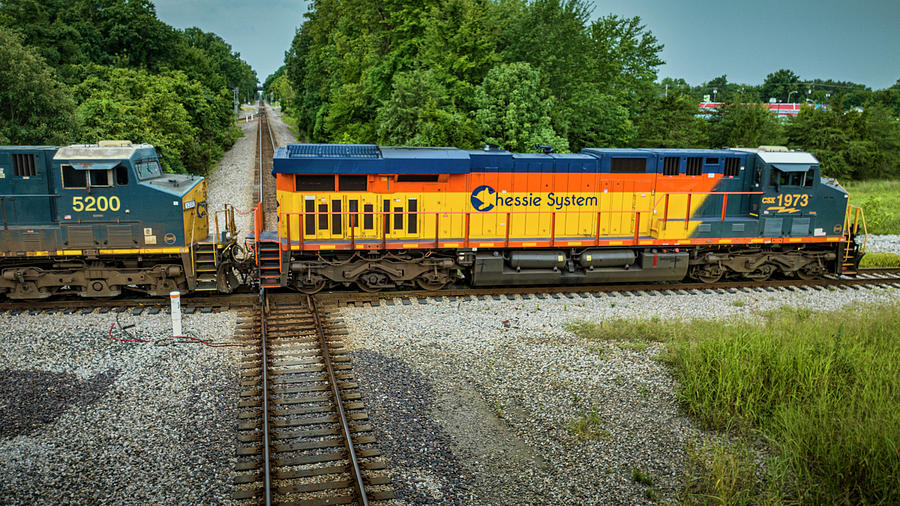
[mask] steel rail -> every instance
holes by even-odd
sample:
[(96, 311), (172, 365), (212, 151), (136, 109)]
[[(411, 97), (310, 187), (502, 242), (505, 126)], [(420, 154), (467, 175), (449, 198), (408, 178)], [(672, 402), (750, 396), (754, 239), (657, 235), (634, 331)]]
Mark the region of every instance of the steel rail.
[(307, 303), (315, 322), (324, 360), (340, 420), (342, 430), (349, 459), (353, 470), (354, 486), (362, 506), (369, 506), (360, 466), (354, 447), (341, 394), (334, 371), (323, 326), (313, 296), (307, 296)]
[(263, 202), (263, 168), (264, 164), (263, 159), (263, 145), (262, 122), (262, 118), (265, 114), (263, 110), (264, 105), (264, 101), (259, 101), (257, 118), (258, 122), (257, 130), (258, 130), (257, 142), (258, 146), (258, 160), (259, 182), (259, 202), (261, 206)]
[(270, 453), (269, 415), (268, 402), (268, 376), (267, 371), (268, 367), (267, 352), (267, 324), (266, 313), (267, 309), (266, 288), (260, 288), (260, 319), (261, 347), (262, 390), (261, 394), (262, 402), (262, 415), (263, 419), (262, 423), (263, 433), (262, 441), (263, 453), (264, 479), (264, 500), (266, 506), (271, 506), (272, 500)]

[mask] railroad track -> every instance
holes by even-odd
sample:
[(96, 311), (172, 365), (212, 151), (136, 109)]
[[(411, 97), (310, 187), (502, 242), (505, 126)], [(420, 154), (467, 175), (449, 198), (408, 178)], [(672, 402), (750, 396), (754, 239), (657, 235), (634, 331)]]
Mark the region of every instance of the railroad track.
[[(778, 280), (762, 282), (741, 281), (735, 282), (721, 282), (710, 285), (698, 283), (666, 283), (560, 286), (473, 288), (460, 287), (431, 292), (421, 290), (409, 291), (361, 292), (349, 291), (325, 292), (317, 295), (317, 299), (327, 304), (338, 305), (377, 304), (381, 301), (424, 301), (437, 298), (497, 298), (521, 296), (556, 295), (571, 296), (611, 293), (635, 293), (646, 292), (656, 294), (670, 292), (702, 293), (732, 291), (788, 289), (792, 290), (823, 289), (843, 287), (900, 287), (900, 268), (861, 269), (858, 277), (833, 277), (815, 280)], [(63, 313), (115, 312), (152, 313), (168, 310), (169, 300), (164, 298), (137, 298), (97, 299), (67, 298), (56, 300), (0, 302), (0, 312)], [(258, 296), (250, 294), (233, 294), (229, 295), (184, 295), (181, 303), (186, 313), (247, 309), (258, 305)]]
[(467, 299), (477, 298), (483, 300), (491, 297), (496, 300), (534, 297), (540, 298), (564, 296), (568, 298), (626, 294), (624, 295), (647, 293), (651, 295), (678, 293), (710, 293), (788, 290), (822, 290), (844, 288), (900, 288), (900, 268), (861, 269), (858, 277), (834, 276), (811, 280), (787, 279), (763, 281), (740, 281), (705, 284), (694, 282), (662, 282), (639, 284), (624, 284), (565, 286), (499, 287), (482, 288), (454, 287), (433, 292), (419, 290), (407, 291), (361, 292), (330, 292), (317, 294), (318, 300), (335, 305), (378, 305), (382, 301), (392, 304), (397, 300), (404, 304), (418, 303), (425, 304), (430, 299), (456, 298)]
[(385, 463), (374, 444), (375, 440), (355, 382), (349, 355), (338, 337), (347, 332), (319, 311), (313, 298), (296, 294), (263, 295), (264, 301), (255, 315), (243, 319), (236, 335), (246, 346), (242, 367), (241, 413), (239, 427), (238, 473), (235, 483), (235, 499), (239, 501), (285, 504), (364, 504), (393, 498)]

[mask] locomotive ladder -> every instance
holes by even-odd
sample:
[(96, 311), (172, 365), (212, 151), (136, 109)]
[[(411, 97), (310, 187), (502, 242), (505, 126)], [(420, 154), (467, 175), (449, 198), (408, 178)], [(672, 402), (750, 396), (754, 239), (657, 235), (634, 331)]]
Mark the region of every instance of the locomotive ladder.
[[(861, 207), (848, 204), (848, 209), (845, 217), (843, 238), (846, 242), (843, 254), (841, 272), (844, 274), (857, 274), (857, 251), (864, 248), (868, 238), (867, 228), (863, 211)], [(855, 237), (859, 231), (861, 224), (864, 236), (862, 244), (857, 245), (855, 241)]]

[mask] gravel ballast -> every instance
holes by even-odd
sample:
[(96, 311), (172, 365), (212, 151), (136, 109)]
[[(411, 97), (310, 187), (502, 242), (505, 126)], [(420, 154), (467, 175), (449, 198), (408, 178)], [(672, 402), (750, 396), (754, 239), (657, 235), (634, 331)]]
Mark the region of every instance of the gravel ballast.
[[(255, 157), (257, 126), (257, 121), (242, 121), (238, 125), (244, 133), (227, 152), (214, 171), (207, 176), (208, 199), (210, 214), (209, 227), (210, 233), (215, 233), (215, 221), (212, 213), (222, 210), (226, 204), (231, 204), (236, 209), (235, 221), (239, 234), (239, 238), (252, 231), (252, 216), (253, 196), (259, 190), (254, 183)], [(252, 116), (256, 112), (256, 108), (241, 112), (242, 118)], [(225, 229), (220, 216), (220, 232)]]
[(890, 253), (900, 255), (900, 235), (869, 235), (866, 244), (866, 251), (876, 253)]
[(270, 122), (270, 126), (276, 146), (283, 146), (299, 142), (293, 134), (288, 126), (282, 119), (282, 112), (280, 107), (274, 107), (266, 103), (267, 113), (269, 116)]
[[(115, 319), (114, 313), (94, 313), (86, 315), (0, 315), (4, 344), (0, 350), (2, 401), (0, 420), (4, 428), (0, 442), (0, 495), (5, 503), (81, 504), (85, 503), (136, 504), (217, 503), (230, 501), (235, 449), (234, 427), (238, 416), (238, 347), (214, 348), (187, 341), (162, 346), (157, 341), (171, 334), (171, 320), (165, 313), (151, 316), (118, 315), (122, 325), (137, 324), (129, 331), (137, 338), (154, 341), (150, 343), (128, 343), (111, 341), (107, 331)], [(236, 317), (230, 313), (186, 315), (183, 321), (185, 332), (212, 342), (231, 337)], [(113, 336), (128, 338), (116, 328)]]
[[(351, 335), (344, 342), (354, 351), (353, 364), (381, 448), (390, 460), (395, 488), (400, 499), (412, 503), (467, 504), (471, 503), (650, 504), (652, 497), (674, 502), (683, 484), (685, 448), (689, 441), (707, 436), (677, 409), (676, 386), (667, 367), (656, 359), (665, 345), (651, 342), (647, 347), (583, 341), (566, 329), (566, 323), (579, 320), (598, 321), (619, 318), (752, 318), (759, 312), (788, 305), (827, 310), (853, 303), (889, 300), (900, 296), (900, 290), (880, 288), (711, 294), (618, 296), (503, 300), (444, 301), (419, 304), (340, 309)], [(597, 440), (579, 440), (571, 427), (574, 420), (592, 415), (601, 422)], [(653, 479), (652, 487), (635, 482), (632, 475), (635, 468)]]

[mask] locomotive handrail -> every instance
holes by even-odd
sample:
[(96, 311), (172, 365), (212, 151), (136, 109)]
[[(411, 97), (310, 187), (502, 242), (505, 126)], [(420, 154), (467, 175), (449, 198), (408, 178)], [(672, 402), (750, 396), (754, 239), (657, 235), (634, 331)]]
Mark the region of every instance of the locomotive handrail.
[[(373, 226), (364, 230), (373, 232), (374, 236), (365, 239), (382, 242), (382, 247), (387, 248), (387, 240), (404, 241), (404, 237), (390, 237), (389, 220), (391, 216), (421, 215), (426, 220), (428, 216), (435, 215), (433, 241), (435, 247), (440, 247), (440, 217), (464, 216), (464, 228), (462, 240), (467, 248), (471, 239), (469, 232), (471, 216), (498, 216), (498, 213), (490, 213), (478, 211), (373, 211), (279, 211), (277, 234), (279, 244), (285, 249), (290, 249), (294, 243), (292, 230), (294, 224), (293, 217), (297, 216), (299, 250), (303, 250), (307, 236), (312, 235), (306, 233), (306, 217), (347, 216), (349, 221), (346, 226), (342, 219), (340, 236), (345, 239), (348, 234), (351, 248), (355, 249), (357, 241), (356, 229), (360, 227), (359, 216), (373, 216)], [(692, 221), (710, 220), (710, 216), (691, 218), (693, 195), (722, 196), (721, 212), (714, 219), (725, 222), (728, 200), (728, 196), (763, 195), (762, 191), (719, 192), (713, 191), (673, 191), (653, 193), (658, 197), (650, 209), (582, 210), (565, 210), (559, 209), (502, 211), (499, 216), (505, 215), (506, 220), (497, 226), (505, 228), (504, 246), (509, 247), (512, 221), (515, 216), (528, 215), (551, 216), (550, 244), (552, 248), (557, 245), (556, 229), (559, 215), (566, 216), (589, 214), (598, 218), (592, 240), (598, 246), (601, 240), (601, 220), (604, 215), (633, 215), (632, 236), (633, 245), (638, 245), (641, 239), (641, 214), (655, 215), (659, 210), (660, 204), (665, 204), (661, 221), (666, 224), (671, 220), (669, 216), (669, 202), (672, 195), (686, 195), (687, 199), (684, 219), (677, 219), (684, 222), (684, 230), (688, 229)], [(381, 227), (375, 226), (376, 220), (381, 222)], [(350, 232), (344, 232), (345, 225)], [(282, 239), (287, 239), (286, 244), (282, 243)]]

